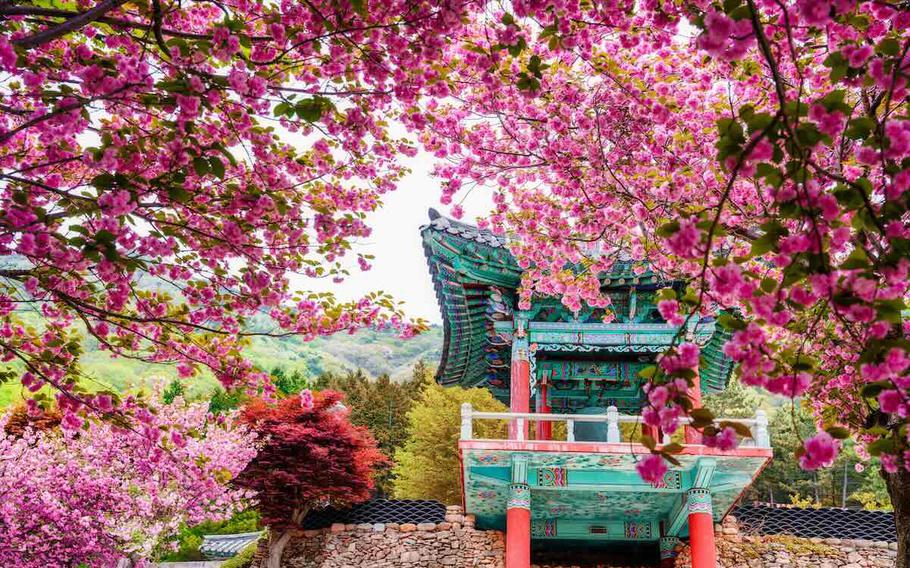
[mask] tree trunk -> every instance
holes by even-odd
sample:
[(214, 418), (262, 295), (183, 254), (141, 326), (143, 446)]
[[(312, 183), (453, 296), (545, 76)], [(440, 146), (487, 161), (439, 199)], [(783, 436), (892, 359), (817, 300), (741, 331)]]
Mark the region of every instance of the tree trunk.
[(901, 467), (897, 472), (892, 474), (882, 471), (881, 473), (885, 480), (890, 498), (894, 511), (898, 548), (898, 554), (895, 564), (895, 568), (910, 568), (910, 472)]
[[(280, 568), (283, 552), (293, 533), (293, 529), (277, 530), (271, 528), (268, 549), (269, 553), (266, 566), (268, 568)], [(298, 508), (294, 510), (291, 520), (293, 528), (301, 526), (310, 508)]]
[(270, 536), (269, 545), (269, 553), (267, 561), (267, 568), (280, 568), (283, 551), (292, 534), (290, 530), (279, 531), (275, 531), (273, 535)]

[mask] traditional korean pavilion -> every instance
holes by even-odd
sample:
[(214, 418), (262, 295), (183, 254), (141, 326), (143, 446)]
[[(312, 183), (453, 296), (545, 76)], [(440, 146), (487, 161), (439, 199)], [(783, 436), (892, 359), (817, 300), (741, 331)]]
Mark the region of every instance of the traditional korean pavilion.
[[(463, 500), (466, 511), (475, 515), (478, 528), (506, 530), (506, 568), (528, 568), (532, 550), (580, 547), (627, 548), (631, 556), (650, 547), (669, 566), (681, 544), (690, 543), (693, 568), (715, 568), (714, 527), (728, 512), (772, 456), (764, 413), (758, 411), (754, 419), (740, 420), (752, 429), (753, 437), (731, 453), (702, 445), (698, 431), (687, 429), (678, 462), (657, 485), (643, 482), (634, 466), (649, 451), (631, 438), (636, 430), (668, 444), (670, 439), (642, 425), (639, 417), (645, 398), (638, 372), (669, 346), (679, 328), (664, 322), (654, 304), (657, 289), (683, 283), (662, 281), (657, 275), (628, 261), (616, 263), (601, 285), (612, 301), (613, 323), (603, 323), (603, 312), (595, 309), (574, 314), (552, 298), (534, 299), (529, 310), (518, 310), (516, 294), (522, 272), (500, 235), (441, 216), (431, 209), (429, 222), (420, 231), (444, 322), (444, 348), (436, 379), (441, 385), (485, 388), (510, 408), (508, 413), (483, 413), (463, 405), (460, 450), (463, 473)], [(730, 336), (709, 317), (690, 323), (685, 336), (702, 347), (703, 360), (695, 397), (724, 390), (734, 366), (721, 349)], [(508, 439), (475, 439), (474, 423), (480, 420), (508, 421)]]

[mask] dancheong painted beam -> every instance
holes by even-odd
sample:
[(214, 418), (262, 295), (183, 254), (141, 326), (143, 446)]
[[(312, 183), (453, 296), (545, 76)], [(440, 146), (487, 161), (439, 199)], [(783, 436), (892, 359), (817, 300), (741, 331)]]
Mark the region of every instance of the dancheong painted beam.
[[(429, 223), (420, 230), (442, 314), (445, 339), (437, 380), (444, 385), (485, 387), (510, 407), (507, 413), (481, 413), (464, 406), (459, 446), (463, 472), (463, 499), (467, 511), (477, 516), (477, 527), (506, 530), (506, 568), (528, 568), (532, 546), (651, 544), (665, 563), (671, 562), (677, 544), (687, 539), (692, 547), (693, 568), (714, 568), (713, 523), (721, 519), (771, 458), (766, 418), (759, 410), (754, 418), (740, 421), (753, 431), (752, 441), (727, 454), (702, 445), (696, 431), (688, 430), (673, 440), (684, 445), (678, 462), (657, 485), (643, 482), (634, 466), (648, 451), (632, 439), (643, 431), (640, 417), (644, 396), (640, 372), (681, 335), (701, 346), (703, 355), (694, 396), (724, 390), (733, 368), (722, 350), (730, 335), (707, 316), (683, 329), (663, 321), (656, 307), (656, 293), (662, 287), (682, 288), (685, 283), (661, 280), (643, 260), (621, 259), (601, 279), (602, 290), (612, 301), (611, 309), (586, 309), (573, 314), (554, 299), (534, 297), (528, 310), (515, 310), (522, 272), (509, 252), (507, 238), (431, 213)], [(473, 436), (475, 420), (500, 420), (508, 422), (508, 440), (477, 440)], [(671, 439), (651, 431), (666, 445)]]

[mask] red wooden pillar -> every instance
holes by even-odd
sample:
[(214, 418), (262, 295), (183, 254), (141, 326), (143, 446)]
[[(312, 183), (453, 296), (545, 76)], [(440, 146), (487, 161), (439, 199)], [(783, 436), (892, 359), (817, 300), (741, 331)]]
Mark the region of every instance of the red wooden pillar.
[[(513, 340), (510, 385), (510, 411), (518, 413), (530, 413), (530, 368), (528, 354), (527, 339), (517, 337)], [(519, 432), (521, 435), (520, 439), (527, 439), (528, 429), (528, 420), (512, 420), (509, 425), (509, 440), (519, 439)], [(519, 423), (522, 427), (519, 431)]]
[[(547, 378), (543, 377), (540, 384), (537, 402), (536, 412), (541, 413), (549, 414), (551, 409), (548, 403), (548, 387)], [(552, 422), (546, 421), (538, 421), (537, 426), (536, 439), (541, 440), (552, 440)]]
[(696, 488), (688, 490), (687, 495), (688, 525), (689, 529), (692, 568), (717, 568), (711, 495), (709, 489)]
[(506, 530), (506, 557), (505, 568), (530, 568), (530, 552), (531, 530), (530, 523), (531, 515), (530, 510), (531, 496), (529, 486), (524, 483), (512, 483), (509, 487), (509, 498), (507, 503)]
[[(699, 376), (695, 377), (693, 388), (690, 389), (689, 394), (693, 404), (693, 408), (700, 408), (702, 404), (701, 382)], [(702, 437), (700, 432), (693, 428), (686, 426), (685, 429), (685, 440), (686, 444), (702, 444)]]

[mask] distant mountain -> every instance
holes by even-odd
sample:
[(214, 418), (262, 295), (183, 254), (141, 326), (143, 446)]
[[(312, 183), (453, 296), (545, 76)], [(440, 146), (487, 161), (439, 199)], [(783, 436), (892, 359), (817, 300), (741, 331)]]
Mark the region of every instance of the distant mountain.
[[(362, 330), (352, 334), (338, 334), (306, 342), (297, 337), (276, 338), (256, 336), (245, 352), (258, 368), (268, 371), (280, 368), (290, 372), (297, 371), (314, 378), (324, 372), (336, 372), (361, 369), (370, 376), (388, 374), (394, 379), (403, 379), (409, 376), (410, 369), (419, 359), (435, 365), (440, 359), (442, 346), (442, 326), (433, 326), (426, 332), (410, 339), (400, 339), (393, 330)], [(173, 366), (145, 363), (125, 358), (112, 358), (108, 352), (98, 350), (96, 341), (85, 341), (85, 352), (80, 361), (83, 373), (91, 378), (86, 387), (95, 390), (110, 388), (119, 391), (128, 391), (171, 381), (176, 375)], [(217, 381), (207, 372), (200, 377), (186, 382), (190, 395), (203, 395), (217, 388)], [(0, 409), (18, 398), (21, 387), (15, 381), (0, 386)]]

